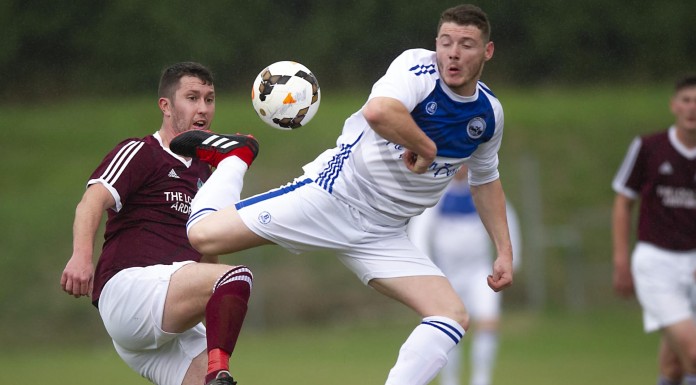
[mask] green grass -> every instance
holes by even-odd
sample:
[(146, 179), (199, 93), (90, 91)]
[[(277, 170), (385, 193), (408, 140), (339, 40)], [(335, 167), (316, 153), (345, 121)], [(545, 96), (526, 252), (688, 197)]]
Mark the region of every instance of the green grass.
[[(651, 383), (656, 374), (657, 335), (643, 335), (638, 310), (635, 306), (622, 306), (616, 309), (580, 315), (565, 313), (538, 315), (522, 312), (510, 312), (504, 315), (499, 356), (494, 376), (495, 384), (538, 385), (599, 385)], [(306, 385), (325, 385), (383, 384), (389, 369), (393, 365), (400, 345), (414, 326), (415, 319), (404, 319), (398, 322), (387, 321), (382, 324), (363, 323), (358, 325), (301, 327), (268, 331), (245, 330), (240, 339), (231, 366), (241, 384), (267, 384), (298, 383)], [(40, 373), (55, 384), (88, 385), (97, 382), (103, 385), (148, 384), (126, 366), (111, 348), (109, 341), (105, 340), (88, 348), (58, 346), (43, 348), (23, 348), (0, 352), (0, 369), (4, 383), (23, 383), (33, 373)], [(471, 340), (465, 337), (466, 345)]]
[[(539, 214), (547, 228), (571, 228), (581, 236), (574, 267), (567, 262), (568, 249), (545, 249), (545, 284), (548, 290), (547, 309), (560, 309), (558, 314), (535, 316), (525, 313), (528, 296), (525, 263), (540, 255), (523, 255), (521, 271), (505, 296), (506, 307), (514, 312), (506, 320), (498, 374), (502, 383), (575, 384), (650, 383), (654, 377), (656, 338), (641, 334), (639, 311), (633, 305), (606, 313), (598, 310), (620, 304), (611, 293), (611, 251), (609, 219), (613, 194), (609, 184), (633, 136), (667, 127), (672, 121), (668, 108), (669, 88), (631, 87), (556, 89), (495, 89), (507, 112), (500, 167), (507, 195), (517, 206), (523, 225), (527, 216), (523, 203), (530, 176), (520, 165), (532, 158), (538, 165), (543, 206)], [(141, 137), (158, 130), (161, 120), (154, 96), (130, 99), (60, 100), (44, 105), (0, 105), (3, 127), (0, 131), (0, 151), (6, 160), (0, 164), (0, 324), (0, 378), (7, 383), (23, 382), (27, 374), (40, 370), (54, 374), (56, 384), (107, 383), (119, 384), (144, 383), (114, 355), (94, 308), (61, 292), (57, 283), (71, 251), (71, 230), (74, 211), (88, 177), (105, 153), (125, 137)], [(242, 335), (236, 359), (241, 383), (357, 384), (382, 382), (399, 346), (412, 327), (410, 316), (401, 325), (302, 328), (302, 325), (345, 325), (403, 314), (372, 291), (363, 287), (333, 256), (319, 253), (296, 257), (276, 247), (265, 247), (223, 258), (225, 262), (246, 263), (255, 271), (255, 289), (247, 323), (266, 325), (268, 332), (260, 333), (251, 327)], [(343, 121), (363, 103), (367, 90), (358, 95), (324, 88), (320, 111), (309, 126), (289, 133), (268, 128), (255, 116), (247, 95), (219, 95), (215, 130), (226, 132), (251, 132), (260, 139), (262, 151), (245, 179), (245, 196), (276, 187), (301, 173), (300, 167), (334, 144)], [(578, 295), (569, 284), (571, 274), (581, 277), (586, 303), (583, 313), (563, 315), (567, 295)]]

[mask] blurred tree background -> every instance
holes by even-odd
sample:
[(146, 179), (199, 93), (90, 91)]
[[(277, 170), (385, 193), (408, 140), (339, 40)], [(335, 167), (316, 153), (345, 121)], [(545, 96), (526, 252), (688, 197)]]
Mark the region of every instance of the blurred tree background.
[[(50, 98), (91, 94), (106, 95), (150, 92), (164, 64), (189, 59), (204, 62), (216, 71), (219, 89), (247, 88), (250, 80), (246, 74), (258, 72), (265, 63), (288, 59), (300, 61), (319, 74), (325, 83), (343, 87), (367, 86), (380, 76), (389, 60), (404, 49), (414, 47), (433, 48), (438, 13), (456, 3), (428, 0), (412, 3), (395, 0), (314, 1), (306, 0), (283, 1), (259, 0), (248, 2), (213, 0), (199, 4), (179, 0), (142, 2), (133, 0), (95, 1), (4, 0), (0, 6), (0, 70), (3, 75), (0, 96), (13, 102), (17, 96)], [(669, 0), (658, 2), (622, 0), (613, 1), (589, 0), (568, 3), (551, 0), (509, 1), (482, 0), (477, 3), (490, 15), (497, 52), (486, 77), (500, 82), (523, 85), (659, 81), (690, 68), (696, 61), (696, 27), (692, 17), (696, 12), (696, 2), (689, 0)]]
[[(161, 68), (184, 59), (202, 62), (214, 70), (219, 98), (216, 127), (261, 126), (248, 103), (248, 91), (255, 75), (266, 65), (279, 60), (295, 60), (309, 66), (321, 81), (323, 100), (315, 124), (335, 130), (297, 130), (290, 138), (272, 130), (254, 132), (265, 146), (245, 184), (248, 193), (264, 191), (296, 175), (299, 166), (333, 143), (342, 121), (364, 101), (369, 87), (404, 48), (433, 48), (439, 13), (456, 3), (429, 0), (277, 1), (92, 1), (5, 0), (0, 3), (0, 151), (6, 160), (0, 163), (0, 313), (0, 344), (21, 341), (94, 340), (103, 345), (105, 334), (94, 309), (82, 300), (76, 301), (59, 291), (58, 278), (69, 256), (72, 217), (87, 177), (101, 158), (121, 138), (146, 135), (161, 123), (154, 99)], [(522, 214), (527, 235), (523, 273), (505, 299), (521, 305), (582, 307), (593, 301), (607, 303), (610, 278), (608, 220), (612, 194), (608, 185), (632, 136), (670, 123), (666, 107), (672, 82), (680, 74), (696, 70), (696, 1), (690, 0), (651, 2), (629, 0), (561, 2), (554, 0), (507, 1), (479, 0), (491, 20), (496, 51), (484, 74), (484, 81), (505, 93), (506, 129), (501, 167), (507, 178), (506, 190)], [(259, 248), (233, 260), (252, 265), (257, 275), (251, 313), (252, 325), (278, 325), (295, 322), (322, 322), (354, 317), (376, 317), (394, 307), (363, 288), (335, 259), (322, 257), (276, 258), (283, 250)], [(547, 259), (534, 262), (533, 257), (546, 253)]]

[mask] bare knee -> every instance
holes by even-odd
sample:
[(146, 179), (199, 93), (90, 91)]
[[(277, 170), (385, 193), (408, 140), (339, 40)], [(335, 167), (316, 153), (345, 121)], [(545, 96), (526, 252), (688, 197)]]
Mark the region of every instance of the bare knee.
[(455, 303), (450, 304), (439, 312), (435, 312), (431, 315), (436, 316), (441, 316), (446, 317), (456, 322), (466, 331), (469, 329), (471, 321), (470, 320), (470, 316), (464, 305), (460, 302), (453, 304)]
[(465, 331), (469, 329), (470, 323), (470, 317), (464, 306), (462, 306), (457, 309), (451, 317), (455, 321), (460, 324)]
[(213, 239), (209, 232), (206, 232), (204, 227), (197, 224), (188, 230), (188, 238), (191, 245), (195, 249), (200, 253), (204, 255), (214, 255), (218, 253), (212, 248), (214, 239)]
[(433, 315), (443, 316), (451, 319), (459, 324), (465, 331), (469, 329), (471, 321), (470, 320), (470, 316), (465, 306), (459, 297), (454, 295), (445, 302), (441, 302), (437, 308), (430, 309), (433, 311)]

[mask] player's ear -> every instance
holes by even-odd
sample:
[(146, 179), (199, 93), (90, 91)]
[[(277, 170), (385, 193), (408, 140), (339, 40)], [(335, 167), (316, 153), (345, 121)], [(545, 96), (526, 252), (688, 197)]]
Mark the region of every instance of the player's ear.
[(490, 41), (486, 43), (485, 52), (485, 59), (486, 61), (490, 60), (493, 56), (494, 52), (494, 43), (491, 41)]
[(165, 116), (169, 116), (171, 113), (171, 104), (169, 99), (164, 97), (160, 97), (158, 101), (158, 105), (160, 109)]

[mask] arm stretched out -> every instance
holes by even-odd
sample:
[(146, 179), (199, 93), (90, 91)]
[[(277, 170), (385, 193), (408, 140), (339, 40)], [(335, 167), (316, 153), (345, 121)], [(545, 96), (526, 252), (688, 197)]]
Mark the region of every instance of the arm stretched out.
[(73, 227), (73, 253), (64, 270), (61, 277), (61, 287), (67, 293), (77, 298), (91, 294), (94, 276), (93, 253), (95, 237), (105, 210), (110, 207), (114, 207), (115, 201), (110, 192), (99, 182), (88, 187), (77, 207)]
[(494, 262), (492, 274), (488, 278), (488, 284), (495, 291), (499, 291), (511, 285), (513, 281), (513, 269), (512, 265), (513, 255), (506, 215), (505, 196), (500, 179), (495, 180), (481, 185), (471, 186), (472, 195), (478, 212), (481, 219), (495, 246), (497, 257)]

